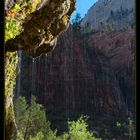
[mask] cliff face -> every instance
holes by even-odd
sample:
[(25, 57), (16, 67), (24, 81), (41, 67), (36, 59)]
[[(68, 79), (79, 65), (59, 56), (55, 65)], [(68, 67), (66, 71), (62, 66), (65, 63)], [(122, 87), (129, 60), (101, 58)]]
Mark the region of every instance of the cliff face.
[[(33, 59), (25, 55), (24, 52), (18, 52), (19, 58), (19, 73), (17, 77), (15, 92), (15, 99), (19, 96), (25, 96), (29, 100), (32, 94), (36, 96), (39, 103), (43, 104), (45, 108), (48, 116), (50, 114), (50, 119), (59, 130), (60, 125), (56, 126), (58, 124), (54, 121), (58, 120), (62, 123), (69, 118), (73, 118), (77, 115), (84, 114), (91, 116), (95, 116), (98, 115), (102, 116), (106, 115), (118, 117), (125, 116), (131, 116), (134, 112), (134, 78), (135, 80), (134, 73), (134, 65), (135, 59), (134, 61), (135, 39), (134, 41), (135, 34), (133, 29), (126, 29), (120, 30), (118, 21), (117, 26), (113, 26), (118, 30), (103, 32), (92, 32), (84, 33), (70, 26), (67, 31), (60, 36), (57, 43), (55, 49), (51, 52), (45, 55), (45, 54), (37, 58)], [(95, 25), (94, 20), (95, 16), (87, 14), (87, 15), (83, 20), (81, 24), (87, 19), (89, 23), (91, 19), (91, 25)], [(103, 1), (109, 3), (118, 4), (117, 8), (121, 7), (120, 6), (120, 1)], [(124, 9), (131, 6), (128, 1), (126, 3), (122, 0)], [(106, 18), (105, 20), (109, 18), (108, 14), (106, 14)], [(103, 4), (100, 0), (97, 4)], [(124, 23), (121, 27), (128, 25)], [(98, 20), (97, 25), (99, 25), (100, 20)], [(115, 13), (117, 9), (114, 8)], [(85, 27), (84, 31), (88, 29)], [(89, 18), (92, 16), (94, 18)], [(113, 19), (109, 19), (110, 21)]]
[(87, 14), (83, 19), (81, 23), (81, 27), (86, 26), (87, 23), (90, 24), (94, 31), (97, 31), (103, 29), (101, 28), (106, 28), (103, 26), (110, 26), (114, 29), (119, 29), (124, 28), (124, 27), (133, 25), (134, 19), (134, 13), (135, 5), (134, 7), (135, 1), (133, 0), (98, 0), (89, 10)]
[(134, 30), (133, 30), (129, 29), (131, 30), (117, 31), (113, 31), (105, 33), (98, 33), (92, 36), (89, 40), (89, 42), (94, 44), (100, 51), (108, 60), (110, 64), (110, 69), (113, 71), (114, 77), (116, 80), (116, 86), (121, 90), (121, 94), (122, 94), (128, 107), (131, 108), (134, 101), (134, 71), (135, 73), (134, 65), (135, 61), (134, 57), (135, 47), (135, 42), (134, 40), (135, 34)]
[(68, 115), (71, 112), (78, 112), (93, 115), (101, 114), (121, 116), (130, 115), (134, 110), (133, 106), (134, 90), (134, 46), (135, 48), (134, 39), (134, 30), (117, 31), (113, 31), (105, 33), (96, 33), (90, 36), (78, 34), (76, 35), (71, 26), (69, 30), (60, 37), (57, 45), (55, 50), (47, 55), (37, 58), (33, 60), (25, 56), (24, 53), (20, 53), (21, 61), (20, 65), (21, 69), (19, 77), (17, 79), (16, 95), (22, 95), (28, 98), (32, 94), (36, 95), (38, 99), (38, 102), (42, 103), (45, 107), (48, 113), (59, 112), (63, 113), (66, 111)]

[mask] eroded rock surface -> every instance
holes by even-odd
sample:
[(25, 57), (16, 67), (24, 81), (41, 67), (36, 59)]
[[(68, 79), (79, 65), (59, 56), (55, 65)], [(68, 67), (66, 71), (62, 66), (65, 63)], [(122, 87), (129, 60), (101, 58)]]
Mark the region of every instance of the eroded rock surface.
[(46, 0), (45, 2), (41, 1), (43, 2), (38, 6), (37, 7), (38, 10), (37, 10), (26, 17), (24, 21), (22, 26), (24, 30), (24, 31), (13, 39), (7, 41), (5, 45), (6, 49), (6, 51), (16, 51), (21, 49), (25, 51), (29, 56), (36, 57), (44, 53), (46, 53), (50, 51), (54, 48), (54, 45), (56, 42), (57, 37), (65, 30), (69, 27), (69, 25), (70, 17), (75, 8), (75, 0), (54, 0), (50, 1)]

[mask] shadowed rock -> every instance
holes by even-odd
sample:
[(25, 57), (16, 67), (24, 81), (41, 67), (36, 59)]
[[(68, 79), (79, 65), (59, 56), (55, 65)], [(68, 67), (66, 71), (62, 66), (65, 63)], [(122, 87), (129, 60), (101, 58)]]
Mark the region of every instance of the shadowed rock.
[(33, 57), (37, 57), (44, 53), (46, 53), (52, 50), (55, 47), (53, 47), (56, 42), (56, 38), (65, 30), (69, 27), (69, 25), (70, 17), (75, 8), (75, 0), (55, 0), (51, 1), (47, 1), (42, 4), (39, 5), (41, 6), (38, 6), (37, 10), (25, 18), (23, 25), (23, 27), (24, 31), (13, 39), (8, 40), (5, 45), (5, 50), (11, 52), (19, 50), (24, 50), (28, 55)]

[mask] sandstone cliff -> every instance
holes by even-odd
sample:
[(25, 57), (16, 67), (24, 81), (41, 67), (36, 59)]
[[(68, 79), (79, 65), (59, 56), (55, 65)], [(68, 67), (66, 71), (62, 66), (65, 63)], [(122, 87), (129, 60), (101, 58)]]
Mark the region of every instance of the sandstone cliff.
[[(56, 120), (60, 117), (59, 122), (64, 123), (65, 118), (69, 118), (76, 116), (73, 114), (85, 114), (90, 116), (94, 116), (98, 115), (102, 116), (107, 115), (118, 117), (131, 116), (134, 112), (134, 51), (135, 47), (134, 40), (134, 30), (125, 30), (105, 32), (101, 33), (101, 32), (89, 35), (82, 34), (74, 31), (72, 27), (70, 27), (67, 32), (60, 37), (58, 42), (54, 51), (46, 55), (40, 57), (33, 60), (25, 55), (24, 53), (20, 53), (21, 61), (20, 65), (21, 69), (20, 75), (17, 78), (16, 97), (20, 95), (26, 96), (27, 99), (30, 99), (31, 94), (37, 96), (38, 102), (42, 103), (45, 106), (47, 114), (51, 116), (49, 119), (54, 122), (54, 126), (59, 128), (60, 124), (57, 126)], [(63, 120), (61, 120), (61, 116), (63, 116)]]
[(98, 0), (88, 11), (88, 12), (84, 18), (83, 19), (81, 23), (82, 28), (83, 27), (86, 26), (87, 23), (90, 24), (93, 29), (93, 31), (101, 30), (102, 28), (106, 28), (103, 26), (111, 26), (111, 28), (116, 29), (126, 28), (128, 25), (128, 27), (133, 25), (134, 24), (135, 2), (134, 0)]

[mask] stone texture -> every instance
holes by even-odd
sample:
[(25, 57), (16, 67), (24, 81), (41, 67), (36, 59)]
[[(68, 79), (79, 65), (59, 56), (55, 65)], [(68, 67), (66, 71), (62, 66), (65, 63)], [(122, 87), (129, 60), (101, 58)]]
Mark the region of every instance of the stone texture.
[[(130, 25), (133, 24), (134, 20), (134, 16), (135, 2), (134, 0), (98, 0), (88, 11), (88, 12), (81, 22), (81, 27), (86, 26), (87, 23), (89, 23), (93, 29), (93, 31), (96, 31), (101, 29), (103, 25), (103, 24), (107, 23), (111, 25), (114, 29), (120, 29)], [(113, 14), (111, 16), (111, 12), (112, 10)]]
[(16, 51), (21, 49), (25, 51), (28, 55), (33, 57), (37, 57), (42, 54), (51, 51), (53, 48), (55, 40), (60, 34), (61, 33), (68, 28), (69, 24), (70, 17), (72, 13), (75, 9), (75, 0), (55, 0), (51, 1), (48, 1), (39, 7), (38, 7), (36, 11), (32, 13), (24, 19), (23, 27), (24, 31), (13, 39), (7, 41), (5, 45), (5, 50), (8, 51)]

